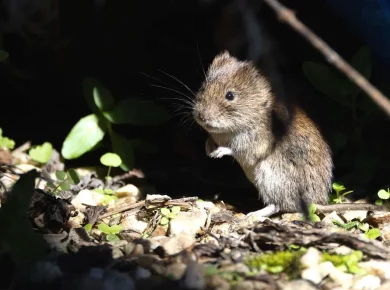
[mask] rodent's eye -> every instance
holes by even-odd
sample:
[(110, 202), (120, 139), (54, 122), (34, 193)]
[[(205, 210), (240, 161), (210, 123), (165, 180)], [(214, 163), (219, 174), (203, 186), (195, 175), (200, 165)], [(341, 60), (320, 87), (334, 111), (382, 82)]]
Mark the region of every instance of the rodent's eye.
[(229, 101), (232, 101), (235, 97), (234, 93), (233, 93), (230, 91), (228, 91), (225, 96), (225, 99)]

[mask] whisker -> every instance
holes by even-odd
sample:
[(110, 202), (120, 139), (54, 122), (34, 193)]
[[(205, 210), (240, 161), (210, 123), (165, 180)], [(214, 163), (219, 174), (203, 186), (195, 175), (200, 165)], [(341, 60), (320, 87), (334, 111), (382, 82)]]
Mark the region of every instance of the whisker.
[(187, 95), (177, 90), (167, 87), (151, 84), (151, 86), (152, 86), (168, 90), (175, 92), (185, 97), (187, 101), (189, 101), (193, 106), (194, 102), (193, 99), (192, 99)]
[(197, 41), (197, 48), (198, 56), (202, 70), (206, 81), (207, 81), (207, 77), (205, 72), (204, 67), (202, 63), (202, 61), (199, 49), (199, 44)]
[(175, 97), (170, 98), (166, 97), (168, 98), (159, 98), (163, 100), (168, 100), (172, 101), (172, 100), (176, 101), (180, 101), (182, 103), (177, 103), (175, 104), (187, 105), (189, 106), (187, 107), (192, 109), (194, 104), (188, 100), (184, 99), (184, 100), (179, 98), (175, 98)]
[(169, 74), (161, 70), (158, 70), (161, 72), (165, 74), (178, 82), (182, 85), (190, 92), (191, 92), (192, 95), (195, 96), (195, 93), (186, 85), (176, 77)]
[(168, 87), (171, 86), (176, 89), (178, 90), (180, 89), (175, 86), (171, 84), (169, 84), (166, 82), (153, 76), (147, 74), (143, 72), (139, 72), (142, 74), (150, 78), (160, 82), (168, 86)]

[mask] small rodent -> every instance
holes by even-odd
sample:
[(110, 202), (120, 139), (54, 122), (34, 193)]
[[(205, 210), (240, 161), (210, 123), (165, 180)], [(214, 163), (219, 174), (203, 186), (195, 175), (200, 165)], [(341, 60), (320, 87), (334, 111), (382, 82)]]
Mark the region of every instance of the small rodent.
[[(296, 105), (290, 105), (276, 96), (267, 78), (252, 62), (239, 60), (225, 51), (215, 57), (207, 71), (206, 78), (196, 95), (193, 110), (193, 115), (196, 122), (208, 132), (209, 136), (206, 142), (206, 152), (210, 157), (219, 158), (226, 155), (230, 155), (238, 162), (248, 178), (258, 190), (259, 196), (267, 207), (248, 214), (260, 217), (266, 217), (279, 212), (302, 212), (302, 201), (306, 207), (311, 204), (324, 205), (328, 204), (328, 196), (331, 190), (333, 165), (331, 151), (314, 122)], [(321, 210), (327, 210), (322, 205)]]

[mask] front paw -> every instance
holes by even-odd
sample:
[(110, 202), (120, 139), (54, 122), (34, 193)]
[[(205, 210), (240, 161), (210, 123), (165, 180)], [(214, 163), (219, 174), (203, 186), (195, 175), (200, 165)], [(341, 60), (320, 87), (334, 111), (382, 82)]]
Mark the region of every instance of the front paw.
[(219, 147), (208, 155), (212, 158), (220, 158), (224, 156), (228, 156), (232, 155), (232, 150), (226, 147)]

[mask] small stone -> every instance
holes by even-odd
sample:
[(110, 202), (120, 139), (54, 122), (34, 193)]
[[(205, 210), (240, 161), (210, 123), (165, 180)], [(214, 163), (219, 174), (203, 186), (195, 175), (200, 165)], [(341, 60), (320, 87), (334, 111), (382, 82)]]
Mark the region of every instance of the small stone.
[(354, 211), (348, 211), (344, 212), (341, 214), (344, 219), (348, 222), (354, 220), (352, 219), (356, 219), (360, 221), (364, 220), (367, 216), (368, 211), (366, 210), (358, 210)]
[(295, 289), (304, 290), (314, 290), (318, 288), (304, 280), (294, 280), (296, 281), (292, 281), (282, 286), (281, 289), (286, 290), (297, 290)]
[[(255, 281), (247, 280), (245, 281), (240, 282), (232, 289), (237, 290), (267, 290), (272, 289), (267, 283), (260, 281)], [(283, 289), (285, 288), (280, 288)]]
[(390, 241), (390, 223), (385, 223), (387, 224), (384, 224), (382, 229), (381, 230), (381, 235), (384, 241)]
[(135, 276), (137, 280), (142, 279), (146, 279), (150, 277), (151, 275), (151, 274), (150, 270), (146, 269), (142, 267), (138, 266), (136, 269), (135, 274)]
[(338, 247), (333, 249), (331, 252), (338, 255), (348, 255), (352, 253), (353, 251), (352, 249), (346, 246), (340, 246)]
[(229, 223), (218, 223), (220, 224), (216, 224), (212, 227), (211, 232), (212, 233), (219, 236), (221, 235), (226, 236), (229, 234), (231, 226)]
[(386, 282), (382, 284), (379, 288), (376, 289), (378, 290), (386, 290), (390, 289), (390, 281), (386, 281)]
[(206, 283), (204, 275), (204, 269), (203, 265), (195, 262), (190, 262), (187, 266), (186, 270), (182, 279), (182, 286), (186, 289), (198, 289), (200, 290), (205, 288), (206, 284)]
[(302, 269), (301, 275), (302, 279), (304, 279), (312, 282), (315, 284), (317, 284), (321, 282), (323, 278), (323, 277), (320, 272), (319, 267), (315, 266), (313, 267), (304, 269), (303, 271)]
[(135, 245), (134, 243), (129, 243), (125, 245), (124, 248), (124, 252), (126, 256), (131, 254), (134, 249)]
[(172, 263), (166, 267), (165, 273), (164, 273), (166, 277), (168, 277), (174, 280), (177, 280), (181, 278), (184, 274), (186, 270), (187, 266), (186, 264), (182, 263)]
[(250, 271), (248, 267), (242, 263), (233, 263), (235, 264), (230, 264), (226, 266), (221, 266), (220, 270), (221, 269), (223, 271), (230, 272), (234, 272), (244, 274), (248, 273)]
[(319, 267), (322, 277), (324, 277), (328, 275), (334, 282), (347, 289), (351, 287), (352, 283), (353, 275), (348, 273), (345, 273), (334, 266), (331, 262), (327, 261), (320, 264)]
[(157, 225), (154, 231), (152, 232), (151, 237), (166, 236), (168, 229), (168, 225), (159, 225), (161, 224)]
[(84, 189), (85, 190), (81, 190), (71, 202), (75, 207), (78, 210), (84, 211), (86, 207), (85, 205), (96, 206), (101, 205), (104, 197), (104, 195), (92, 190)]
[(321, 254), (316, 248), (312, 247), (310, 247), (307, 251), (301, 258), (301, 262), (303, 266), (309, 268), (318, 266), (318, 265), (320, 262), (321, 258)]
[(372, 290), (376, 289), (380, 286), (381, 282), (380, 278), (373, 275), (367, 275), (359, 279), (354, 283), (353, 288), (353, 289), (360, 290)]
[(369, 272), (369, 273), (379, 277), (386, 280), (390, 278), (390, 262), (386, 261), (376, 260), (369, 260), (371, 261), (361, 262), (360, 261), (359, 266)]
[(125, 217), (124, 216), (121, 222), (122, 228), (122, 230), (127, 231), (137, 232), (137, 233), (141, 234), (147, 229), (148, 223), (137, 219), (136, 215), (129, 215)]
[(146, 202), (149, 203), (154, 203), (165, 202), (172, 199), (172, 198), (166, 195), (152, 194), (148, 194), (145, 199)]
[(113, 259), (117, 259), (123, 257), (124, 255), (124, 254), (119, 248), (115, 247), (112, 250), (112, 255)]
[(142, 245), (143, 244), (136, 244), (134, 247), (133, 251), (131, 252), (131, 256), (133, 257), (143, 255), (144, 253), (144, 249)]
[(340, 216), (334, 211), (324, 217), (324, 219), (320, 222), (327, 227), (333, 228), (336, 226), (333, 224), (333, 220), (335, 220), (339, 222), (344, 224), (344, 222)]
[(282, 214), (282, 220), (289, 222), (295, 221), (298, 220), (302, 220), (304, 219), (304, 215), (300, 213), (285, 213), (287, 214)]
[(118, 198), (125, 197), (125, 196), (130, 197), (132, 197), (138, 200), (141, 196), (141, 192), (140, 191), (137, 187), (132, 184), (128, 184), (120, 188), (115, 191)]
[(214, 203), (207, 201), (202, 201), (198, 200), (197, 202), (196, 200), (196, 204), (198, 208), (206, 209), (209, 210), (215, 207)]
[(195, 238), (193, 235), (185, 234), (181, 234), (181, 235), (164, 239), (163, 238), (160, 242), (161, 247), (163, 247), (167, 255), (174, 255), (191, 246), (196, 242)]
[(207, 217), (207, 212), (203, 209), (199, 209), (195, 208), (189, 212), (179, 212), (175, 218), (170, 221), (169, 230), (169, 236), (177, 236), (183, 233), (195, 236), (205, 224)]
[(82, 227), (82, 223), (83, 223), (85, 219), (85, 214), (79, 211), (78, 211), (76, 216), (71, 216), (68, 220), (66, 224), (67, 227), (70, 228), (78, 228)]
[(207, 283), (208, 289), (221, 290), (228, 290), (230, 289), (230, 285), (229, 282), (222, 278), (221, 276), (217, 275), (213, 275), (207, 278)]

